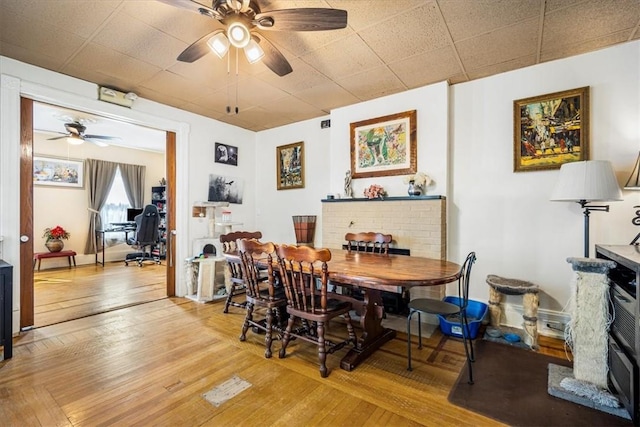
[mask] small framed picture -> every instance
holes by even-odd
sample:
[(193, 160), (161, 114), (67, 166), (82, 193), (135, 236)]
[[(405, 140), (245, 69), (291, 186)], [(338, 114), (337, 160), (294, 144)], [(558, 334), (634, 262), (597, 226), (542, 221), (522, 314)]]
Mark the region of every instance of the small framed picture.
[(215, 153), (214, 157), (216, 163), (221, 163), (229, 165), (237, 166), (238, 162), (238, 148), (234, 146), (229, 145), (215, 142)]
[(514, 172), (556, 169), (560, 168), (562, 164), (571, 162), (589, 160), (589, 86), (575, 89), (538, 96), (514, 101)]
[(277, 180), (277, 189), (280, 190), (300, 188), (304, 188), (304, 150), (303, 141), (277, 147), (276, 158)]
[(77, 160), (45, 157), (41, 156), (33, 156), (33, 182), (37, 185), (42, 185), (68, 187), (83, 188), (83, 180), (84, 164), (82, 160)]

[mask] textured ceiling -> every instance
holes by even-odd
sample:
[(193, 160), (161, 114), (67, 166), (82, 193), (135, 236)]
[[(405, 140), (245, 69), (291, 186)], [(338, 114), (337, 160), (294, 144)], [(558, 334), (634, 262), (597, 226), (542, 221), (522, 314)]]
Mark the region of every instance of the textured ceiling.
[[(263, 12), (278, 9), (305, 7), (328, 7), (348, 10), (348, 25), (346, 29), (318, 32), (291, 32), (261, 31), (283, 54), (294, 68), (291, 74), (280, 78), (261, 63), (249, 65), (241, 54), (237, 77), (234, 57), (228, 74), (227, 60), (209, 54), (193, 63), (178, 62), (176, 58), (184, 49), (204, 35), (223, 26), (216, 20), (153, 0), (0, 0), (0, 55), (113, 88), (255, 131), (267, 129), (328, 114), (332, 109), (446, 80), (455, 84), (640, 39), (640, 0), (300, 0), (258, 0)], [(239, 114), (226, 114), (226, 106), (239, 108)]]

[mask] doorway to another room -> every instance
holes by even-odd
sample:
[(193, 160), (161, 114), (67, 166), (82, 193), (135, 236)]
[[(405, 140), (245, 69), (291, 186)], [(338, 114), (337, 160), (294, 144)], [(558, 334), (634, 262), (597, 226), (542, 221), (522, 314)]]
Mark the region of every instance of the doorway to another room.
[[(21, 328), (40, 327), (161, 299), (173, 294), (175, 287), (175, 269), (168, 263), (166, 235), (173, 210), (169, 199), (175, 197), (175, 192), (167, 191), (163, 223), (164, 252), (160, 264), (151, 263), (124, 265), (125, 254), (139, 250), (125, 243), (130, 232), (108, 232), (104, 252), (90, 253), (88, 241), (95, 233), (90, 228), (91, 216), (99, 214), (90, 206), (92, 200), (88, 194), (87, 159), (121, 164), (123, 168), (136, 165), (143, 170), (144, 188), (134, 207), (126, 197), (122, 200), (122, 178), (111, 184), (112, 193), (105, 202), (100, 212), (102, 228), (113, 230), (112, 223), (128, 222), (126, 217), (118, 218), (118, 209), (126, 216), (127, 210), (152, 203), (152, 187), (175, 178), (175, 134), (38, 102), (23, 98), (23, 113), (25, 103), (32, 103), (32, 138), (22, 138), (23, 154), (25, 144), (31, 144), (32, 164), (31, 186), (25, 184), (26, 171), (21, 172), (21, 199), (31, 198), (29, 205), (33, 209), (22, 212), (21, 235), (30, 225), (32, 238), (30, 252), (21, 245)], [(75, 253), (73, 266), (69, 257), (47, 258), (31, 265), (34, 253), (46, 253), (44, 230), (61, 226), (69, 236), (63, 240), (64, 249)], [(36, 177), (36, 167), (42, 160), (60, 168), (57, 172), (39, 171), (43, 176)], [(59, 176), (59, 170), (71, 176)], [(21, 171), (26, 162), (22, 158)]]

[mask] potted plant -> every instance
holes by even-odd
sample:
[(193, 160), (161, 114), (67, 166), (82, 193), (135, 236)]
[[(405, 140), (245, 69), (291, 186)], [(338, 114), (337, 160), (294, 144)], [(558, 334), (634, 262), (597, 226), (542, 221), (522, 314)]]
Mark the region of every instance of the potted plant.
[(50, 252), (57, 252), (61, 251), (64, 247), (64, 243), (61, 239), (67, 239), (70, 237), (70, 233), (60, 226), (58, 225), (53, 228), (46, 228), (42, 237), (46, 238), (45, 245)]

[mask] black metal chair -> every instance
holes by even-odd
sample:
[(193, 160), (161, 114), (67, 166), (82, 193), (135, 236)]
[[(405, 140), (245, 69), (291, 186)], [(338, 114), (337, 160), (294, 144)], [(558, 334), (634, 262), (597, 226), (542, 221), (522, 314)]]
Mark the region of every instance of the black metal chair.
[(469, 368), (469, 384), (473, 384), (473, 380), (472, 363), (475, 359), (467, 315), (468, 296), (469, 284), (471, 269), (476, 259), (476, 252), (470, 252), (467, 257), (461, 268), (458, 283), (458, 304), (430, 298), (420, 298), (409, 301), (409, 313), (407, 319), (407, 337), (408, 365), (407, 370), (412, 371), (411, 360), (411, 320), (414, 314), (418, 313), (418, 348), (422, 349), (421, 322), (421, 313), (423, 313), (446, 316), (453, 315), (459, 316), (462, 329), (462, 337)]
[(142, 266), (144, 262), (153, 262), (160, 265), (160, 255), (153, 255), (153, 251), (160, 242), (159, 224), (160, 220), (158, 209), (156, 205), (150, 204), (146, 205), (142, 213), (134, 218), (136, 225), (136, 231), (134, 236), (127, 239), (127, 244), (138, 248), (139, 252), (130, 253), (125, 256), (125, 264), (127, 267), (129, 262), (137, 262), (138, 266)]

